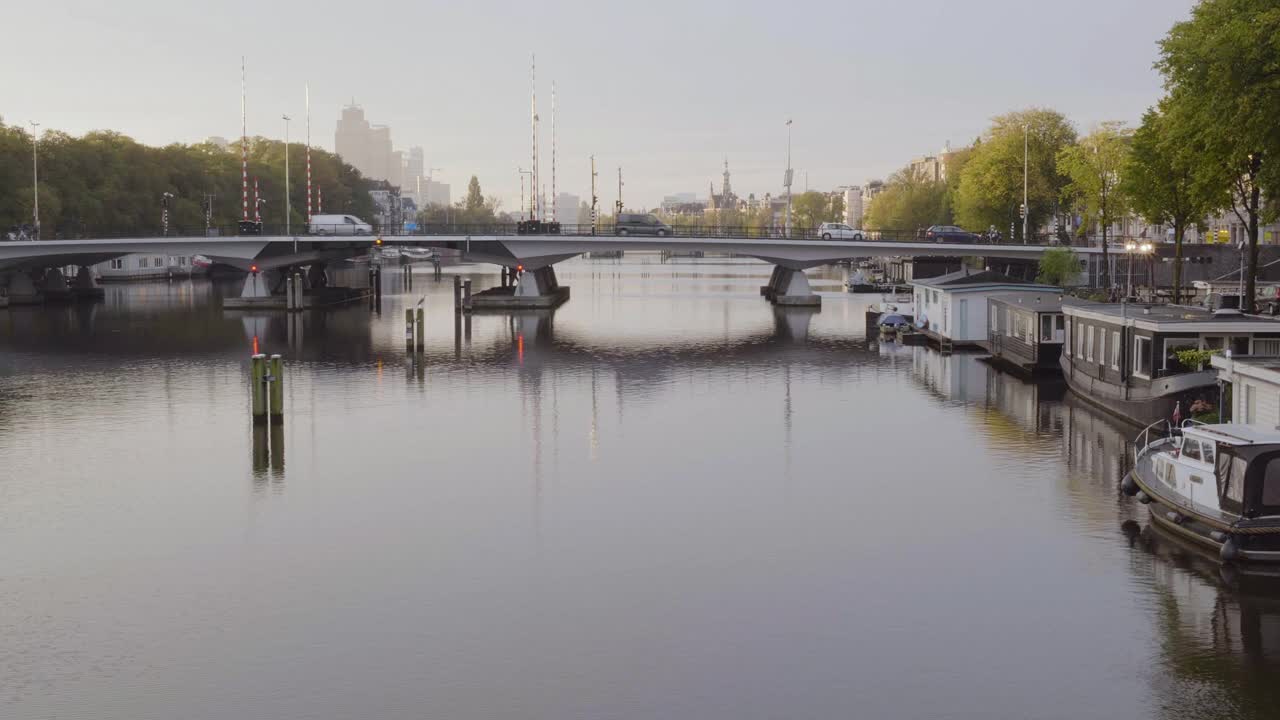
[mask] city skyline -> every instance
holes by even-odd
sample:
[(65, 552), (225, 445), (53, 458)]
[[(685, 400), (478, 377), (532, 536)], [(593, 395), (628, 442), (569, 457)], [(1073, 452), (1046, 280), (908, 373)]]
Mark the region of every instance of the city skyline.
[[(539, 13), (503, 3), (497, 25), (491, 9), (398, 10), (404, 24), (427, 23), (450, 31), (433, 33), (432, 61), (424, 63), (416, 46), (387, 45), (385, 56), (335, 55), (312, 50), (335, 45), (351, 31), (344, 26), (281, 39), (267, 29), (304, 12), (334, 13), (336, 5), (253, 8), (244, 3), (172, 36), (139, 31), (158, 14), (182, 22), (188, 11), (152, 2), (125, 2), (106, 11), (86, 6), (68, 21), (53, 9), (26, 5), (9, 11), (22, 26), (62, 25), (67, 48), (34, 73), (11, 67), (0, 71), (0, 81), (11, 91), (0, 114), (9, 125), (40, 121), (44, 129), (75, 133), (111, 129), (153, 145), (239, 135), (239, 55), (248, 61), (248, 133), (276, 139), (284, 136), (280, 113), (303, 116), (304, 84), (311, 85), (313, 144), (331, 150), (333, 122), (352, 98), (396, 131), (398, 146), (422, 146), (440, 177), (458, 187), (476, 174), (486, 194), (499, 196), (506, 211), (519, 207), (520, 167), (528, 164), (528, 56), (538, 52), (539, 95), (548, 100), (553, 79), (558, 89), (558, 187), (587, 198), (590, 194), (589, 155), (596, 155), (602, 210), (616, 199), (615, 169), (624, 167), (626, 205), (657, 207), (665, 195), (699, 190), (716, 179), (727, 154), (740, 193), (780, 193), (786, 146), (785, 118), (794, 118), (793, 152), (798, 188), (829, 189), (887, 175), (922, 154), (971, 142), (996, 114), (1028, 106), (1050, 106), (1066, 114), (1082, 132), (1101, 120), (1118, 119), (1134, 124), (1160, 94), (1155, 43), (1173, 22), (1187, 16), (1192, 0), (1142, 0), (1122, 6), (1084, 0), (1066, 26), (1012, 36), (985, 33), (987, 26), (1042, 28), (1036, 9), (1002, 0), (971, 3), (962, 8), (930, 0), (905, 9), (857, 2), (848, 7), (794, 6), (780, 19), (772, 6), (747, 2), (727, 34), (713, 8), (696, 7), (674, 12), (608, 8), (601, 32), (586, 32), (572, 8), (558, 7)], [(156, 64), (148, 54), (118, 52), (118, 43), (134, 34), (174, 60)], [(615, 38), (618, 26), (628, 35), (664, 38), (658, 47), (620, 47)], [(20, 34), (15, 53), (36, 54), (39, 39)], [(543, 164), (549, 167), (550, 127), (543, 117)], [(258, 20), (247, 29), (234, 16), (252, 12)], [(187, 60), (183, 55), (194, 46), (216, 48)], [(708, 61), (718, 67), (713, 79), (705, 79)], [(119, 77), (147, 78), (146, 82), (116, 83)], [(819, 8), (823, 23), (804, 23)], [(740, 58), (736, 66), (723, 67), (722, 57)], [(1044, 51), (1061, 36), (1061, 51)], [(1090, 37), (1089, 45), (1077, 47), (1074, 37)]]

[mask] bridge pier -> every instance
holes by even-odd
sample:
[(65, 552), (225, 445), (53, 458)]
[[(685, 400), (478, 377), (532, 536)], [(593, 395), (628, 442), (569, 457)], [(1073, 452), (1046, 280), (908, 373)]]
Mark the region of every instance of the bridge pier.
[(559, 285), (552, 265), (547, 265), (539, 268), (525, 271), (513, 286), (491, 288), (471, 296), (471, 307), (476, 310), (491, 309), (538, 309), (558, 307), (569, 299), (570, 288)]
[(38, 304), (43, 301), (43, 295), (36, 287), (29, 273), (24, 270), (16, 270), (9, 275), (8, 286), (8, 297), (11, 305)]
[(761, 294), (776, 305), (806, 307), (821, 307), (821, 297), (812, 292), (803, 270), (790, 268), (778, 265), (774, 269), (768, 284), (761, 288)]
[(105, 291), (98, 284), (90, 266), (80, 265), (72, 287), (72, 292), (77, 300), (97, 300), (105, 297)]
[(67, 301), (73, 296), (61, 267), (50, 267), (45, 270), (42, 282), (43, 297), (46, 302)]

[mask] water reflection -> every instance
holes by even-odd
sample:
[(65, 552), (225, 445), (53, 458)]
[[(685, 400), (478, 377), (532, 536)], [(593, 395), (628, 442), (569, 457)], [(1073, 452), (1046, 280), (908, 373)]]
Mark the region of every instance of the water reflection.
[[(568, 263), (560, 277), (575, 297), (556, 311), (465, 316), (452, 312), (451, 279), (385, 295), (382, 320), (365, 305), (293, 316), (222, 312), (218, 284), (120, 288), (98, 307), (0, 313), (0, 626), (10, 650), (0, 660), (0, 716), (189, 717), (837, 717), (854, 707), (873, 717), (1265, 717), (1274, 704), (1276, 591), (1226, 582), (1130, 530), (1146, 516), (1116, 491), (1133, 431), (1051, 385), (1006, 376), (970, 354), (946, 355), (865, 336), (862, 299), (831, 292), (820, 311), (770, 308), (757, 295), (768, 266), (703, 258), (661, 262), (643, 257)], [(287, 358), (285, 424), (254, 429), (248, 414), (247, 359), (253, 340)], [(425, 352), (404, 350), (403, 312), (426, 296)], [(497, 276), (462, 267), (481, 289)]]

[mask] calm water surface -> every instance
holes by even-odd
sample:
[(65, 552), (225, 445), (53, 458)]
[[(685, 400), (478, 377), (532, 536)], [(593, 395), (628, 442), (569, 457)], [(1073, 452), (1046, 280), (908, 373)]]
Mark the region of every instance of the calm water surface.
[[(385, 297), (380, 316), (363, 306), (293, 318), (222, 311), (219, 297), (239, 288), (205, 281), (112, 286), (99, 306), (0, 310), (0, 718), (547, 718), (1273, 718), (1280, 715), (1280, 591), (1253, 583), (1227, 583), (1213, 565), (1146, 528), (1146, 518), (1115, 490), (1132, 432), (1052, 387), (1024, 384), (971, 357), (884, 345), (865, 335), (863, 310), (872, 298), (839, 293), (840, 270), (812, 271), (823, 310), (777, 313), (757, 295), (771, 268), (751, 261), (630, 256), (623, 260), (576, 260), (558, 269), (574, 298), (554, 313), (479, 316), (455, 325), (449, 279)], [(275, 433), (252, 430), (245, 373), (254, 337), (262, 350), (287, 357), (286, 424)], [(404, 353), (403, 309), (427, 295), (429, 350), (419, 362)], [(494, 271), (463, 267), (479, 288), (498, 283)]]

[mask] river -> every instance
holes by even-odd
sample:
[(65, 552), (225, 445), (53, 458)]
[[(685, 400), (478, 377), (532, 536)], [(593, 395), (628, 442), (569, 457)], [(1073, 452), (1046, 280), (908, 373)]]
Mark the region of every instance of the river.
[[(1280, 704), (1280, 590), (1233, 578), (1148, 528), (1144, 510), (1116, 492), (1133, 432), (1055, 386), (1026, 384), (971, 356), (884, 344), (865, 333), (863, 311), (874, 298), (841, 293), (839, 269), (810, 270), (822, 311), (775, 311), (758, 294), (771, 268), (745, 259), (629, 257), (567, 261), (557, 271), (574, 296), (556, 312), (455, 318), (450, 275), (437, 284), (421, 269), (412, 292), (398, 290), (391, 270), (380, 315), (364, 305), (291, 318), (222, 311), (219, 299), (239, 286), (208, 280), (112, 285), (99, 305), (0, 309), (0, 718), (463, 718), (556, 720), (571, 718), (1273, 718)], [(253, 347), (286, 356), (286, 421), (274, 432), (252, 428), (247, 391), (247, 361)], [(419, 360), (404, 351), (404, 309), (426, 296), (428, 349)], [(460, 267), (479, 289), (499, 282), (495, 268)]]

